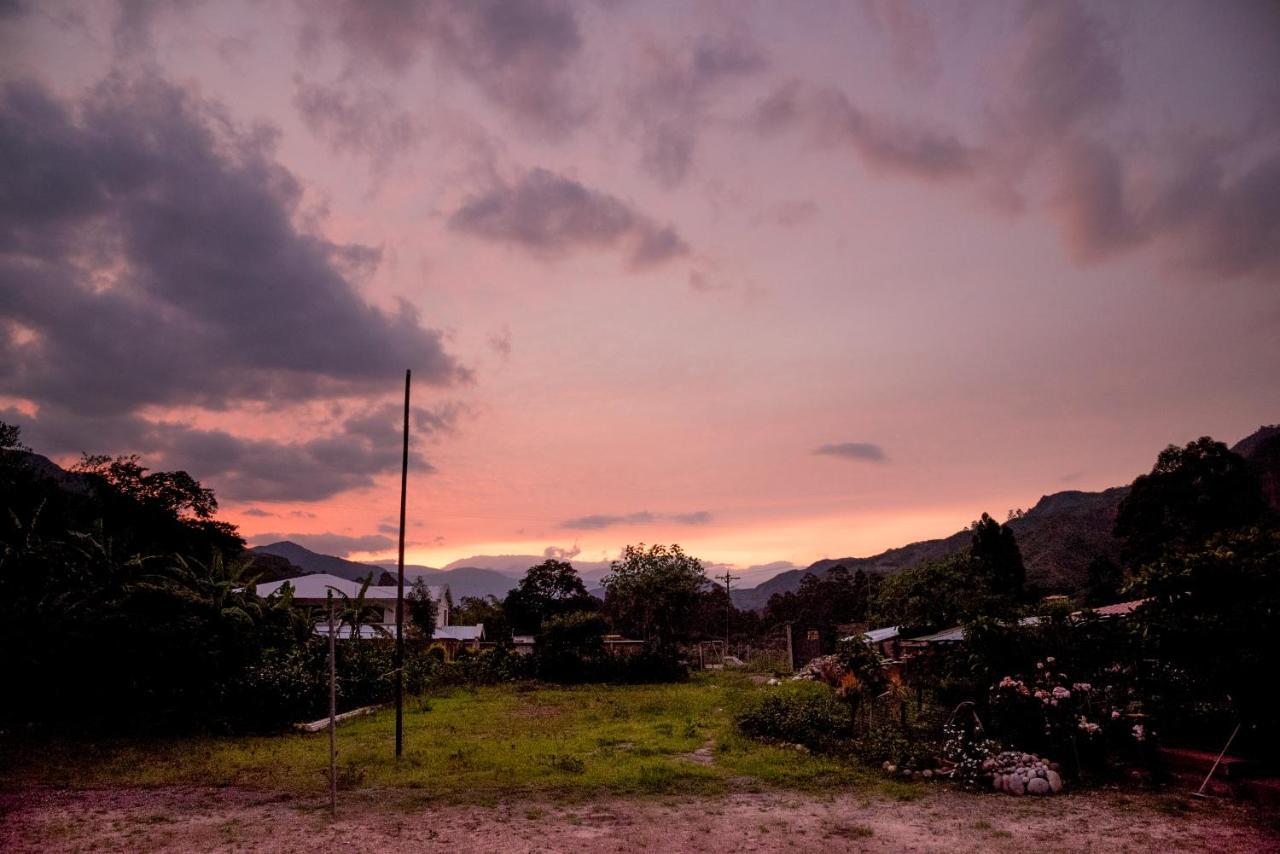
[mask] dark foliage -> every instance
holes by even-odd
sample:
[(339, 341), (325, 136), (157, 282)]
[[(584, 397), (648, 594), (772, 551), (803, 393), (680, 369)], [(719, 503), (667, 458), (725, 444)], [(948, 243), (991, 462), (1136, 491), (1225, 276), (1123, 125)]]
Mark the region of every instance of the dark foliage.
[(589, 595), (579, 575), (569, 562), (550, 559), (529, 569), (517, 587), (508, 594), (504, 602), (506, 618), (514, 630), (521, 633), (536, 634), (541, 630), (543, 622), (552, 617), (573, 612), (596, 610), (599, 602)]
[(1136, 478), (1129, 493), (1120, 504), (1114, 533), (1122, 542), (1121, 555), (1126, 565), (1134, 569), (1169, 554), (1196, 547), (1218, 532), (1253, 525), (1261, 520), (1267, 508), (1256, 474), (1244, 459), (1209, 437), (1203, 437), (1183, 447), (1170, 446), (1161, 452), (1151, 472)]

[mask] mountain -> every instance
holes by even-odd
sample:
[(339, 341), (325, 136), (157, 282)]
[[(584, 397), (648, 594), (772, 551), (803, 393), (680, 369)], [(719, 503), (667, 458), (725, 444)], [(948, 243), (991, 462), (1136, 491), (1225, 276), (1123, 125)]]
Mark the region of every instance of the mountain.
[[(1044, 496), (1030, 510), (1008, 522), (1015, 533), (1027, 570), (1027, 581), (1050, 591), (1074, 592), (1085, 585), (1088, 565), (1097, 555), (1118, 559), (1119, 545), (1112, 534), (1116, 512), (1129, 487), (1120, 485), (1100, 492), (1066, 491)], [(780, 573), (753, 588), (733, 590), (733, 600), (740, 608), (763, 608), (773, 594), (798, 590), (804, 575), (822, 573), (839, 563), (852, 571), (888, 574), (969, 548), (970, 534), (964, 529), (944, 539), (925, 540), (870, 556), (819, 560), (808, 567)], [(1230, 449), (1250, 461), (1273, 508), (1280, 512), (1280, 425), (1263, 426)]]
[[(506, 574), (482, 567), (464, 566), (443, 570), (426, 567), (405, 565), (406, 584), (420, 578), (428, 585), (447, 585), (456, 604), (466, 597), (483, 597), (492, 595), (501, 600), (516, 585), (516, 579)], [(383, 563), (379, 567), (385, 571), (384, 578), (389, 577), (394, 584), (396, 565)]]
[(275, 555), (285, 559), (308, 573), (328, 573), (352, 581), (362, 581), (369, 576), (379, 574), (381, 567), (360, 563), (329, 555), (318, 554), (289, 540), (253, 547), (250, 552), (257, 554)]
[(1261, 428), (1235, 445), (1232, 450), (1244, 457), (1250, 462), (1259, 479), (1264, 494), (1273, 510), (1280, 514), (1280, 425), (1269, 425)]
[[(528, 569), (549, 559), (545, 556), (531, 555), (478, 555), (457, 560), (445, 565), (443, 569), (447, 571), (462, 568), (477, 568), (495, 571), (519, 581)], [(588, 586), (599, 581), (610, 569), (610, 561), (585, 561), (570, 559), (571, 563)]]

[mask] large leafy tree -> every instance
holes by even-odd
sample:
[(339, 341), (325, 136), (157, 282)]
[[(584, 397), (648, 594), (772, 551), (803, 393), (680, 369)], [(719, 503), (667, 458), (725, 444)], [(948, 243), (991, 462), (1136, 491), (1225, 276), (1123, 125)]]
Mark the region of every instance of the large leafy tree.
[(1143, 566), (1135, 580), (1151, 597), (1134, 615), (1148, 655), (1188, 674), (1199, 695), (1229, 700), (1242, 721), (1267, 731), (1256, 731), (1275, 754), (1280, 754), (1280, 711), (1275, 702), (1274, 674), (1280, 671), (1280, 646), (1276, 643), (1275, 628), (1280, 619), (1280, 529), (1252, 527), (1217, 534), (1200, 546), (1170, 553)]
[(1016, 599), (1022, 596), (1026, 573), (1021, 553), (1012, 529), (1006, 524), (1001, 524), (984, 512), (971, 526), (972, 533), (970, 555), (977, 570), (986, 574), (991, 592)]
[(67, 472), (22, 447), (17, 428), (0, 424), (0, 601), (0, 648), (6, 649), (6, 684), (15, 701), (0, 705), (0, 720), (10, 724), (187, 728), (200, 725), (224, 725), (260, 715), (257, 702), (238, 702), (247, 675), (269, 649), (299, 649), (311, 632), (287, 595), (265, 601), (254, 594), (252, 564), (242, 559), (243, 545), (234, 528), (213, 519), (216, 503), (211, 492), (182, 472), (148, 473), (135, 458), (88, 458), (77, 471)]
[(872, 606), (873, 620), (879, 625), (899, 625), (908, 633), (938, 630), (985, 616), (1005, 616), (1012, 612), (1012, 604), (1007, 597), (993, 594), (987, 572), (969, 554), (960, 554), (919, 564), (888, 577), (881, 583)]
[(463, 597), (460, 603), (451, 610), (451, 619), (455, 625), (484, 625), (487, 639), (500, 645), (508, 645), (512, 638), (512, 630), (502, 602), (493, 595), (481, 597)]
[(1169, 554), (1198, 547), (1217, 532), (1253, 525), (1262, 518), (1266, 510), (1266, 503), (1254, 472), (1245, 460), (1222, 444), (1208, 437), (1203, 437), (1183, 447), (1170, 446), (1161, 452), (1151, 473), (1137, 477), (1118, 509), (1114, 533), (1122, 541), (1121, 558), (1128, 567), (1136, 568)]
[(504, 609), (511, 624), (517, 631), (537, 634), (547, 618), (571, 612), (596, 610), (598, 603), (587, 591), (580, 577), (570, 562), (548, 559), (542, 563), (529, 568), (517, 587), (508, 593), (504, 603)]
[(684, 553), (679, 545), (652, 545), (647, 548), (642, 544), (625, 546), (619, 561), (612, 561), (610, 573), (603, 581), (606, 592), (605, 605), (616, 626), (640, 633), (645, 640), (658, 647), (669, 647), (689, 637), (699, 601), (709, 582), (700, 560)]

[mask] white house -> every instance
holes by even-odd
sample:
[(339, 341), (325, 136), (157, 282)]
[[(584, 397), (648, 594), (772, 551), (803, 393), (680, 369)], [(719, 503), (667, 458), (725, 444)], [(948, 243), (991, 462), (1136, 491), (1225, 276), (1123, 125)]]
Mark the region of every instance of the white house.
[[(258, 584), (256, 588), (259, 596), (266, 597), (278, 592), (287, 583), (292, 587), (294, 601), (300, 605), (322, 608), (326, 605), (327, 595), (332, 589), (335, 600), (341, 600), (341, 593), (354, 600), (360, 593), (361, 583), (329, 574), (319, 573), (284, 580)], [(394, 636), (397, 587), (390, 585), (381, 586), (369, 585), (365, 597), (366, 604), (381, 613), (380, 618), (361, 628), (361, 637)], [(448, 627), (450, 615), (445, 586), (427, 586), (427, 591), (435, 604), (437, 628)], [(328, 633), (322, 616), (316, 627), (317, 633)], [(344, 627), (337, 635), (342, 638), (350, 637), (350, 627)], [(406, 584), (406, 598), (410, 591)]]

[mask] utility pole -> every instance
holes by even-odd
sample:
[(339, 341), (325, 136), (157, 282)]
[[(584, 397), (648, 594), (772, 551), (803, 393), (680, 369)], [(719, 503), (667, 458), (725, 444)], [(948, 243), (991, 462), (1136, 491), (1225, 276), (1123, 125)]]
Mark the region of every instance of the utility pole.
[(395, 756), (398, 761), (403, 751), (403, 668), (404, 646), (403, 632), (404, 612), (404, 565), (408, 455), (409, 451), (410, 386), (411, 373), (407, 368), (405, 376), (405, 390), (403, 420), (402, 477), (401, 481), (396, 612), (396, 637), (394, 666), (395, 676)]
[(730, 594), (731, 582), (734, 580), (739, 580), (740, 576), (732, 576), (730, 570), (726, 568), (726, 572), (723, 576), (717, 577), (717, 580), (723, 580), (725, 585), (726, 601), (725, 626), (725, 657), (729, 654), (730, 623), (733, 607)]
[(333, 592), (330, 588), (327, 592), (328, 618), (329, 685), (330, 689), (329, 704), (329, 761), (330, 805), (331, 818), (336, 816), (336, 663)]

